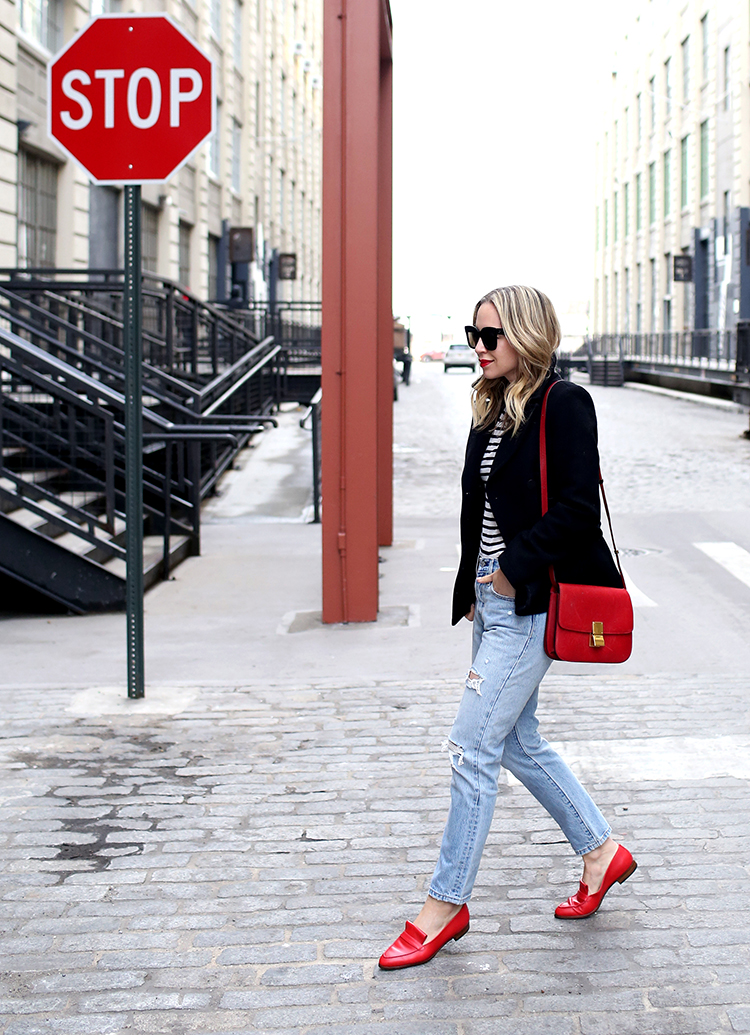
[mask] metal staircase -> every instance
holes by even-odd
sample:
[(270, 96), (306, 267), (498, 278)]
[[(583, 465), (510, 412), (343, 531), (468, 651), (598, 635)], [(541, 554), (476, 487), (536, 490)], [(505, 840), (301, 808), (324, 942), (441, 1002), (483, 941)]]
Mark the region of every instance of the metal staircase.
[[(61, 279), (70, 271), (54, 271), (52, 280), (42, 280), (38, 271), (14, 271), (0, 288), (0, 572), (6, 597), (23, 585), (75, 613), (123, 609), (125, 605), (124, 386), (121, 309), (122, 284), (114, 272), (92, 274), (88, 280)], [(143, 407), (144, 435), (144, 586), (166, 577), (179, 561), (200, 551), (200, 504), (238, 452), (272, 417), (284, 372), (280, 349), (270, 338), (260, 341), (240, 324), (164, 281), (150, 285)], [(13, 600), (4, 600), (0, 610), (13, 610)]]

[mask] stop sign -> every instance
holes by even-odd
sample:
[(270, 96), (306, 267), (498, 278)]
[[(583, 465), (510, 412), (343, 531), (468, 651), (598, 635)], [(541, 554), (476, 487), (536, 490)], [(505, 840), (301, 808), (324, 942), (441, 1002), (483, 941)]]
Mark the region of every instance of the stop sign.
[(118, 15), (98, 15), (53, 58), (48, 67), (48, 131), (53, 140), (98, 183), (131, 183), (160, 182), (169, 178), (212, 133), (214, 121), (214, 79), (212, 62), (167, 15)]

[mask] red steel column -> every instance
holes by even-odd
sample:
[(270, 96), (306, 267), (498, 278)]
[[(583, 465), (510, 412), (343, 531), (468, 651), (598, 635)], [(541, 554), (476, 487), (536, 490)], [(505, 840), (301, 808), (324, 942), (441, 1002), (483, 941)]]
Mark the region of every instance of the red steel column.
[(381, 21), (380, 52), (378, 171), (378, 354), (379, 358), (378, 389), (378, 540), (380, 546), (391, 545), (393, 536), (393, 325), (392, 298), (392, 76), (391, 31), (389, 12), (384, 10)]
[[(381, 535), (390, 537), (390, 524), (384, 517), (385, 503), (379, 504), (390, 463), (392, 432), (392, 316), (388, 340), (390, 389), (387, 413), (383, 393), (386, 306), (390, 312), (390, 247), (384, 248), (384, 197), (390, 198), (390, 174), (386, 178), (381, 154), (383, 93), (381, 85), (381, 48), (386, 26), (390, 65), (390, 15), (387, 0), (324, 0), (324, 54), (322, 364), (323, 622), (375, 621), (378, 608), (378, 545)], [(390, 245), (390, 221), (385, 244)], [(390, 480), (386, 495), (390, 509)]]

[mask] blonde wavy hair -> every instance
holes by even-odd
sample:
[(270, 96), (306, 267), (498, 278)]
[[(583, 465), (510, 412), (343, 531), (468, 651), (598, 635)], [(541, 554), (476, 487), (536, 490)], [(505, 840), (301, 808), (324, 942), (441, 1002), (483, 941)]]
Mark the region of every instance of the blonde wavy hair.
[(473, 320), (475, 326), (480, 306), (490, 302), (498, 312), (505, 337), (518, 355), (518, 375), (510, 385), (504, 378), (488, 379), (483, 376), (474, 382), (471, 402), (474, 426), (479, 429), (494, 426), (505, 406), (505, 425), (515, 435), (524, 422), (526, 405), (534, 392), (543, 381), (552, 363), (554, 353), (560, 342), (560, 326), (552, 303), (544, 293), (531, 287), (514, 285), (495, 289), (480, 298), (474, 309)]

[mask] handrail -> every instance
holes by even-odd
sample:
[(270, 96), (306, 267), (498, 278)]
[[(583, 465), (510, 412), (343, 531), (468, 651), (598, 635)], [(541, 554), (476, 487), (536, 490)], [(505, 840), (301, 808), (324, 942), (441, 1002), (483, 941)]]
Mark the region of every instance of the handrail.
[[(68, 355), (77, 362), (83, 361), (88, 365), (111, 377), (124, 377), (121, 367), (109, 367), (101, 361), (79, 352), (19, 313), (11, 311), (0, 305), (0, 314), (4, 314), (8, 321), (21, 327), (48, 342), (52, 348)], [(74, 333), (100, 350), (114, 353), (116, 358), (124, 355), (121, 349), (101, 339), (82, 328), (76, 328), (62, 318), (26, 300), (24, 304), (42, 314), (45, 319), (55, 323), (61, 330)], [(144, 373), (175, 385), (185, 393), (195, 397), (199, 396), (201, 390), (144, 361), (143, 365)], [(12, 293), (5, 291), (0, 285), (0, 298), (13, 298)], [(152, 395), (157, 393), (150, 383), (147, 388)], [(161, 401), (172, 403), (165, 395)]]
[[(83, 391), (92, 393), (95, 398), (104, 399), (119, 410), (125, 410), (125, 396), (108, 385), (73, 367), (42, 349), (9, 331), (0, 328), (0, 340), (9, 340), (13, 349), (33, 357), (36, 361), (52, 368), (58, 375), (75, 384)], [(167, 431), (180, 426), (157, 413), (147, 406), (143, 406), (143, 418), (148, 422)], [(277, 425), (275, 418), (250, 415), (221, 415), (222, 419), (227, 416), (238, 426), (245, 419), (252, 424), (257, 423), (261, 420)], [(37, 383), (41, 388), (60, 387), (57, 381), (52, 382), (45, 374), (39, 373)], [(211, 415), (207, 413), (195, 414), (183, 407), (183, 412), (195, 418), (202, 420)], [(23, 376), (29, 376), (28, 368), (18, 366), (18, 373), (23, 369)], [(80, 396), (73, 394), (78, 401)]]
[(316, 391), (309, 405), (300, 421), (300, 427), (306, 430), (306, 423), (311, 417), (312, 445), (313, 491), (313, 523), (320, 523), (321, 517), (320, 513), (321, 499), (321, 462), (320, 439), (320, 419), (322, 403), (322, 387)]
[[(220, 406), (244, 383), (255, 373), (268, 363), (269, 359), (274, 358), (281, 350), (281, 346), (275, 346), (268, 354), (258, 361), (231, 384), (231, 387), (203, 411), (206, 416), (210, 415)], [(246, 355), (240, 362), (234, 366), (238, 367), (244, 364), (248, 357)]]
[[(86, 288), (92, 291), (106, 290), (119, 293), (124, 290), (124, 271), (120, 269), (70, 268), (48, 268), (31, 267), (23, 269), (13, 268), (0, 268), (0, 277), (7, 276), (11, 284), (17, 285), (25, 291), (32, 290), (44, 291), (56, 288), (66, 290), (80, 290)], [(143, 296), (164, 297), (168, 293), (182, 297), (194, 306), (211, 314), (218, 320), (244, 335), (255, 338), (242, 324), (230, 318), (227, 313), (198, 298), (180, 284), (146, 270), (142, 270), (142, 280), (155, 282), (162, 287), (162, 291), (144, 288)], [(83, 276), (85, 280), (62, 281), (53, 279), (55, 275), (72, 276)], [(122, 280), (105, 280), (98, 282), (92, 279), (99, 276), (123, 278)]]

